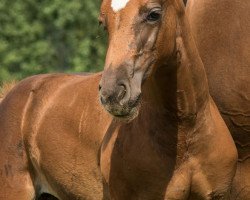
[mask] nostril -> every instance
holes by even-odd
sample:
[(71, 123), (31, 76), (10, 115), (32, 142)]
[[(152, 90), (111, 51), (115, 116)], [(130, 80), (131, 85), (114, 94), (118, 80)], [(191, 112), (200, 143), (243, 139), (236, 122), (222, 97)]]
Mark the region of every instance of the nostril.
[(119, 84), (119, 88), (118, 99), (119, 101), (123, 99), (125, 96), (127, 92), (126, 86), (123, 84)]
[(100, 93), (100, 100), (102, 104), (106, 104), (111, 101), (112, 101), (112, 96), (109, 91), (105, 90), (103, 92), (103, 89)]
[(101, 95), (100, 100), (102, 104), (105, 104), (106, 103), (103, 97)]
[(99, 83), (99, 89), (98, 87), (99, 91), (103, 88), (102, 87)]

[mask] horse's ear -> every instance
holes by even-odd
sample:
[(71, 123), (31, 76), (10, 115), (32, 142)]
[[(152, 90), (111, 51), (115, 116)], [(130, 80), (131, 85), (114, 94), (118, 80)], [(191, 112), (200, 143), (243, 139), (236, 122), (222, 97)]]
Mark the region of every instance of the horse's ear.
[(185, 7), (186, 5), (188, 0), (183, 0)]

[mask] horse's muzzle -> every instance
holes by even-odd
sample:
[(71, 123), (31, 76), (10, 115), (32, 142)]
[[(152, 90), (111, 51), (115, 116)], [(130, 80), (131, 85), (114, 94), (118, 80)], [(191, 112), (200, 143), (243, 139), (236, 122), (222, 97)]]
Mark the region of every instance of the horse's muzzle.
[(131, 94), (131, 89), (128, 83), (120, 83), (112, 87), (110, 86), (108, 87), (100, 84), (99, 89), (99, 95), (100, 101), (101, 103), (108, 112), (112, 115), (118, 118), (134, 118), (137, 112), (140, 99), (140, 94), (136, 95), (134, 99)]

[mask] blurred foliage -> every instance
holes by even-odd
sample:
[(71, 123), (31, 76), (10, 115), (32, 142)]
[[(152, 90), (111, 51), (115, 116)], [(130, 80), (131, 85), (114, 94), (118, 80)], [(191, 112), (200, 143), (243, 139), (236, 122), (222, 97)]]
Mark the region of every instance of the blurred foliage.
[(106, 48), (106, 37), (104, 32), (98, 25), (98, 17), (100, 4), (100, 0), (19, 0), (0, 0), (0, 83), (13, 79), (20, 79), (33, 74), (55, 72), (72, 72), (95, 71), (102, 70)]

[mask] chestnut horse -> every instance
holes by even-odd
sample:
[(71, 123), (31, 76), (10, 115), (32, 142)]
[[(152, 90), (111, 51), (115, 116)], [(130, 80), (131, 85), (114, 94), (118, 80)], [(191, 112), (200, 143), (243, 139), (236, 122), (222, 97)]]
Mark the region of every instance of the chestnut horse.
[(43, 193), (50, 194), (59, 199), (64, 200), (84, 199), (93, 200), (103, 200), (102, 180), (99, 168), (99, 161), (98, 156), (102, 139), (111, 122), (111, 118), (102, 108), (99, 103), (98, 96), (98, 86), (100, 79), (101, 73), (89, 76), (57, 74), (33, 76), (22, 81), (14, 87), (2, 101), (0, 105), (0, 196), (0, 200), (26, 200), (54, 198)]
[[(227, 199), (235, 172), (237, 156), (236, 149), (230, 134), (209, 94), (205, 72), (190, 32), (182, 0), (103, 0), (101, 11), (100, 20), (109, 32), (109, 46), (104, 73), (86, 76), (74, 75), (42, 75), (31, 77), (19, 83), (3, 100), (0, 105), (0, 200), (30, 200), (38, 197), (43, 193), (48, 193), (60, 199), (119, 199), (145, 199)], [(104, 107), (111, 115), (107, 113), (99, 103), (98, 95)], [(99, 167), (100, 163), (103, 177), (103, 186)]]
[(196, 43), (206, 70), (209, 82), (209, 86), (211, 94), (215, 101), (235, 141), (238, 150), (239, 158), (235, 180), (234, 187), (235, 198), (241, 200), (250, 199), (250, 33), (250, 1), (224, 0), (188, 0), (187, 9), (187, 14), (190, 20), (192, 32), (194, 34)]
[(167, 200), (202, 199), (210, 200), (214, 199), (229, 199), (232, 182), (235, 173), (237, 156), (235, 145), (227, 128), (209, 94), (205, 70), (191, 34), (182, 0), (103, 0), (101, 8), (100, 22), (104, 25), (109, 34), (109, 46), (106, 59), (105, 67), (100, 84), (100, 100), (107, 111), (116, 118), (127, 121), (126, 124), (112, 122), (112, 126), (108, 131), (103, 141), (101, 152), (101, 170), (105, 181), (108, 186), (111, 199), (128, 200), (140, 199), (149, 200), (163, 199)]

